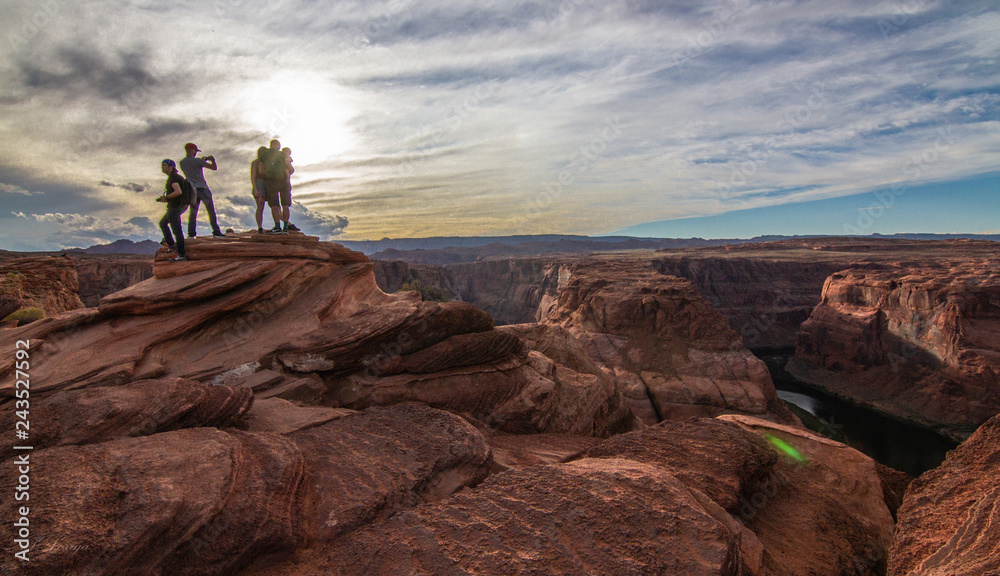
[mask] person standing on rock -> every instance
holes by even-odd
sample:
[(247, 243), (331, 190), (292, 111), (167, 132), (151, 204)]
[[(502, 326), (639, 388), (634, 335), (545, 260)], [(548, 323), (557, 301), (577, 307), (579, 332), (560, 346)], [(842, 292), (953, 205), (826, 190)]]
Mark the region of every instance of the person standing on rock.
[(161, 164), (161, 170), (167, 177), (164, 194), (156, 200), (167, 204), (166, 212), (159, 224), (164, 238), (163, 242), (170, 252), (176, 248), (174, 239), (176, 235), (176, 246), (177, 254), (172, 261), (183, 261), (187, 259), (182, 231), (181, 216), (188, 206), (188, 202), (183, 190), (184, 180), (178, 172), (175, 162), (171, 159), (164, 159)]
[(215, 171), (218, 167), (214, 157), (210, 155), (200, 158), (196, 158), (196, 153), (200, 151), (194, 143), (186, 143), (185, 147), (186, 157), (180, 161), (180, 167), (186, 178), (194, 186), (196, 193), (196, 199), (191, 206), (188, 225), (188, 237), (195, 237), (197, 217), (199, 206), (204, 203), (208, 213), (211, 227), (213, 231), (213, 236), (218, 237), (224, 236), (218, 225), (212, 194), (203, 175), (203, 167)]
[[(268, 152), (265, 168), (267, 187), (267, 199), (275, 226), (267, 233), (274, 234), (287, 233), (287, 209), (283, 211), (281, 206), (287, 206), (290, 202), (290, 160), (281, 150), (280, 142), (275, 139), (270, 142), (270, 148)], [(282, 230), (282, 223), (286, 224)]]
[(290, 177), (294, 172), (294, 168), (292, 164), (291, 149), (286, 147), (281, 150), (285, 157), (287, 175), (285, 188), (288, 190), (287, 198), (287, 202), (282, 201), (282, 219), (284, 232), (296, 231), (299, 229), (289, 222), (290, 215), (291, 193), (291, 184)]
[(255, 219), (258, 226), (257, 233), (263, 233), (262, 223), (265, 204), (267, 200), (267, 184), (265, 167), (268, 154), (268, 147), (260, 146), (257, 151), (257, 155), (256, 159), (252, 161), (250, 169), (251, 174), (252, 192), (253, 197), (256, 204)]

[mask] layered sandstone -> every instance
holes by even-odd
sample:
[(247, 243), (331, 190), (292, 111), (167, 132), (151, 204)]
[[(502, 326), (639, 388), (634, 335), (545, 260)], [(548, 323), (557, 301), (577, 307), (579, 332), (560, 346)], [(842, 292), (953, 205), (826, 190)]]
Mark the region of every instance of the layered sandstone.
[[(735, 575), (857, 573), (857, 559), (884, 553), (891, 538), (893, 496), (880, 469), (869, 459), (835, 442), (747, 415), (641, 425), (622, 395), (623, 383), (641, 384), (646, 404), (629, 400), (656, 420), (740, 412), (780, 419), (766, 373), (690, 283), (648, 267), (596, 261), (547, 271), (553, 283), (544, 323), (495, 328), (489, 315), (464, 302), (422, 302), (417, 293), (386, 294), (376, 287), (372, 265), (363, 255), (298, 234), (267, 236), (250, 234), (191, 240), (187, 262), (174, 263), (162, 252), (153, 264), (154, 277), (102, 299), (98, 307), (67, 312), (0, 334), (0, 423), (17, 420), (15, 342), (30, 342), (31, 410), (40, 420), (31, 461), (31, 522), (36, 539), (30, 564), (0, 557), (0, 570), (40, 574), (210, 574), (275, 575), (425, 573), (667, 573)], [(15, 466), (0, 467), (0, 491), (13, 495), (21, 473)], [(17, 502), (7, 499), (0, 508), (5, 518), (17, 518)], [(13, 543), (15, 525), (4, 522), (0, 538)], [(861, 574), (880, 569), (876, 559)]]
[(17, 340), (30, 342), (32, 395), (39, 398), (59, 391), (121, 385), (141, 379), (184, 378), (215, 385), (229, 384), (250, 387), (257, 396), (332, 404), (357, 409), (414, 400), (456, 412), (466, 412), (494, 427), (512, 432), (569, 432), (605, 436), (639, 426), (614, 387), (590, 386), (592, 379), (561, 369), (511, 334), (494, 331), (491, 317), (469, 304), (424, 302), (415, 291), (389, 295), (376, 288), (371, 263), (361, 254), (299, 234), (277, 237), (248, 234), (190, 241), (189, 261), (176, 263), (161, 253), (154, 264), (154, 278), (103, 298), (99, 306), (49, 318), (0, 336), (0, 348), (6, 351), (0, 370), (0, 397), (14, 397), (14, 347)]
[(764, 416), (790, 422), (794, 420), (777, 396), (766, 366), (748, 350), (723, 317), (703, 300), (688, 280), (660, 274), (642, 261), (595, 259), (560, 269), (558, 296), (542, 323), (564, 328), (580, 342), (590, 358), (614, 380), (635, 414), (648, 424), (670, 419), (738, 413)]
[(5, 257), (0, 260), (0, 319), (22, 308), (41, 308), (49, 315), (84, 307), (78, 295), (79, 289), (78, 279), (73, 261), (68, 256), (34, 256), (32, 257)]
[(726, 317), (731, 327), (738, 332), (746, 346), (755, 349), (790, 349), (795, 345), (800, 325), (805, 321), (820, 298), (825, 279), (831, 274), (844, 268), (848, 261), (801, 261), (793, 259), (780, 259), (774, 256), (756, 257), (722, 257), (691, 255), (660, 257), (653, 260), (653, 265), (660, 273), (687, 278), (713, 307)]
[(946, 461), (939, 467), (925, 473), (912, 483), (899, 510), (895, 542), (890, 555), (888, 575), (893, 576), (941, 575), (958, 576), (982, 576), (1000, 573), (1000, 500), (1000, 415), (986, 422), (961, 446), (948, 454)]
[[(287, 559), (253, 564), (242, 575), (299, 576), (321, 573), (372, 575), (404, 573), (493, 575), (519, 573), (610, 574), (825, 575), (884, 573), (886, 553), (892, 538), (892, 517), (875, 463), (851, 449), (813, 435), (748, 417), (736, 420), (700, 419), (682, 423), (668, 422), (600, 442), (566, 460), (557, 459), (497, 471), (480, 484), (440, 500), (426, 501), (348, 532), (333, 540), (305, 544)], [(555, 453), (581, 447), (571, 441), (539, 435), (532, 449), (549, 441)], [(776, 453), (769, 439), (780, 438), (796, 447), (799, 459)]]
[(898, 266), (880, 265), (849, 269), (832, 275), (824, 286), (822, 299), (801, 329), (797, 350), (789, 368), (794, 375), (829, 391), (871, 405), (887, 413), (931, 427), (956, 438), (964, 438), (990, 417), (1000, 412), (1000, 275), (993, 264), (973, 260), (948, 263), (916, 263)]
[(103, 297), (153, 277), (153, 265), (151, 257), (142, 255), (111, 254), (98, 256), (92, 255), (74, 254), (73, 257), (76, 267), (79, 285), (79, 297), (85, 306), (96, 307)]

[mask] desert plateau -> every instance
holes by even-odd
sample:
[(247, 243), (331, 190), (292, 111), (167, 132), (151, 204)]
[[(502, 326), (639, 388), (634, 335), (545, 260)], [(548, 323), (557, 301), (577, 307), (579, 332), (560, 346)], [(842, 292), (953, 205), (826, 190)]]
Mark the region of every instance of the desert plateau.
[[(989, 241), (810, 238), (704, 247), (489, 256), (447, 265), (379, 259), (299, 233), (275, 236), (231, 232), (223, 238), (191, 239), (186, 262), (171, 262), (167, 255), (1, 254), (5, 309), (45, 308), (44, 319), (7, 322), (0, 334), (0, 421), (6, 431), (19, 419), (18, 380), (30, 373), (31, 453), (6, 448), (0, 490), (14, 494), (31, 462), (31, 563), (4, 556), (4, 573), (287, 575), (336, 574), (702, 574), (710, 575), (993, 574), (1000, 566), (996, 521), (1000, 350), (1000, 247)], [(916, 479), (804, 424), (805, 413), (781, 399), (761, 353), (780, 351), (801, 384), (951, 439), (958, 447)], [(0, 528), (4, 542), (18, 541), (15, 522)], [(19, 502), (9, 499), (2, 512), (16, 518)], [(31, 371), (15, 359), (23, 348)]]

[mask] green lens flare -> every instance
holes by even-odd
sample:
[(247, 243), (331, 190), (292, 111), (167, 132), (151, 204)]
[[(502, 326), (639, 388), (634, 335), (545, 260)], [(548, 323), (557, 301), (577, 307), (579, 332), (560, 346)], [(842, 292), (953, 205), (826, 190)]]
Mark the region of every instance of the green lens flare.
[(806, 458), (795, 448), (781, 439), (769, 434), (765, 434), (765, 438), (780, 451), (787, 455), (798, 462), (806, 462)]

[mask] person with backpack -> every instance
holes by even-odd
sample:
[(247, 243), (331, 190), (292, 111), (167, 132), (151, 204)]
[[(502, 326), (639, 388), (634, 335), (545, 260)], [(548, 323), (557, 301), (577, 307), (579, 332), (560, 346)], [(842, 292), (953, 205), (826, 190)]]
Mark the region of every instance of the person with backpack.
[(191, 185), (178, 173), (175, 162), (171, 159), (164, 159), (161, 164), (161, 170), (167, 177), (164, 194), (156, 200), (167, 204), (166, 212), (159, 224), (164, 238), (162, 243), (172, 252), (175, 248), (174, 238), (176, 235), (176, 246), (177, 254), (171, 261), (186, 261), (186, 254), (181, 222), (181, 216), (190, 203)]
[[(267, 193), (267, 201), (270, 208), (275, 227), (268, 231), (269, 234), (288, 233), (287, 224), (288, 212), (287, 207), (290, 203), (290, 158), (281, 149), (280, 143), (277, 139), (270, 141), (270, 148), (266, 156), (265, 169)], [(281, 223), (284, 223), (284, 229), (282, 229)]]
[(200, 204), (204, 203), (208, 213), (210, 225), (215, 237), (224, 237), (219, 227), (211, 191), (208, 186), (203, 173), (203, 167), (215, 171), (218, 167), (216, 161), (211, 155), (200, 158), (196, 157), (196, 153), (200, 151), (195, 144), (189, 142), (184, 146), (186, 155), (180, 162), (180, 167), (185, 177), (194, 187), (197, 195), (191, 205), (188, 224), (188, 237), (195, 237), (197, 217)]
[(258, 233), (264, 233), (262, 226), (264, 208), (267, 198), (266, 174), (265, 167), (269, 149), (266, 147), (262, 146), (257, 149), (257, 157), (251, 163), (251, 174), (252, 194), (256, 205), (255, 220), (258, 226)]

